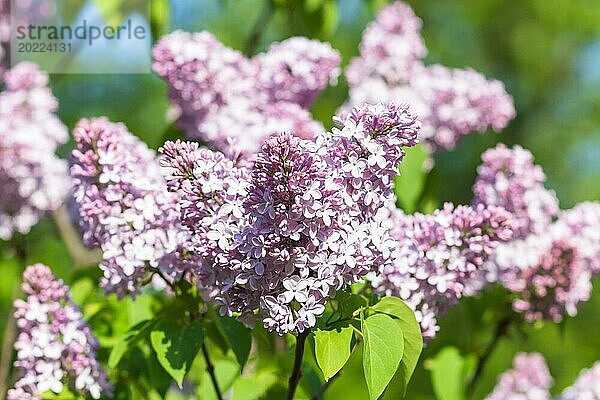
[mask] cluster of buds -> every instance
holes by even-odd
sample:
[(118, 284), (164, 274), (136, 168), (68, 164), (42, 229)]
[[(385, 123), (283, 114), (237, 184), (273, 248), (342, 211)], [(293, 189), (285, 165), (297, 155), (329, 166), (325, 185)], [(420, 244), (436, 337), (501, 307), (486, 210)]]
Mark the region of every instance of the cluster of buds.
[(154, 49), (154, 71), (168, 83), (170, 98), (179, 116), (178, 123), (188, 137), (202, 140), (214, 149), (224, 152), (233, 159), (240, 153), (254, 154), (269, 135), (281, 132), (290, 132), (304, 138), (311, 138), (324, 128), (312, 118), (308, 109), (318, 94), (330, 83), (335, 83), (339, 74), (340, 54), (327, 44), (301, 37), (290, 38), (280, 43), (273, 43), (269, 51), (249, 59), (239, 52), (225, 46), (208, 32), (192, 33), (177, 31), (162, 38)]
[(382, 295), (393, 295), (404, 299), (415, 312), (416, 317), (421, 326), (424, 338), (431, 341), (439, 329), (437, 318), (445, 313), (449, 306), (456, 304), (464, 294), (471, 294), (481, 286), (480, 281), (484, 265), (499, 244), (507, 241), (511, 238), (510, 215), (501, 208), (492, 206), (486, 207), (482, 205), (470, 206), (461, 205), (456, 207), (447, 202), (441, 210), (437, 210), (431, 215), (420, 214), (406, 215), (396, 208), (391, 208), (391, 236), (398, 242), (392, 257), (393, 262), (380, 267), (378, 273), (369, 277), (376, 292)]
[(506, 92), (501, 82), (487, 79), (479, 73), (470, 69), (452, 69), (439, 65), (425, 66), (422, 60), (427, 51), (420, 35), (421, 21), (407, 5), (401, 2), (395, 2), (381, 10), (374, 21), (365, 28), (360, 46), (360, 56), (352, 60), (345, 74), (350, 87), (349, 106), (370, 102), (404, 101), (410, 104), (423, 124), (421, 140), (431, 151), (453, 148), (461, 137), (472, 132), (490, 129), (502, 130), (515, 115), (512, 99)]
[(45, 392), (61, 393), (66, 386), (75, 393), (95, 399), (112, 394), (112, 388), (101, 365), (96, 360), (95, 355), (99, 344), (85, 321), (80, 310), (71, 299), (68, 286), (54, 276), (47, 266), (40, 264), (35, 264), (26, 269), (23, 276), (24, 280), (22, 288), (27, 296), (26, 300), (15, 300), (15, 318), (19, 333), (15, 346), (17, 357), (14, 365), (20, 372), (21, 377), (8, 393), (8, 400), (40, 400)]
[(7, 240), (16, 232), (26, 234), (39, 220), (44, 214), (59, 207), (68, 193), (69, 186), (66, 162), (58, 158), (55, 153), (58, 147), (67, 141), (68, 137), (67, 129), (54, 114), (59, 105), (48, 87), (48, 76), (31, 63), (24, 62), (5, 72), (3, 76), (5, 88), (0, 94), (0, 186), (2, 190), (0, 194), (0, 239)]
[(85, 244), (91, 247), (99, 247), (103, 253), (103, 260), (100, 265), (104, 275), (100, 283), (107, 291), (116, 293), (121, 297), (128, 294), (135, 294), (146, 278), (151, 274), (171, 282), (178, 280), (188, 271), (198, 265), (197, 261), (187, 253), (189, 237), (187, 230), (180, 227), (176, 206), (178, 201), (176, 194), (168, 192), (155, 153), (128, 131), (123, 124), (113, 123), (104, 118), (80, 120), (73, 133), (77, 147), (72, 151), (73, 164), (71, 168), (74, 197), (79, 209), (79, 220)]
[(403, 147), (415, 145), (420, 125), (406, 107), (378, 104), (358, 108), (336, 120), (339, 127), (310, 141), (288, 134), (280, 134), (266, 139), (251, 169), (235, 165), (223, 155), (199, 148), (194, 143), (168, 142), (161, 150), (163, 157), (161, 161), (169, 177), (169, 188), (180, 196), (181, 221), (192, 233), (193, 250), (211, 272), (209, 285), (218, 288), (219, 292), (214, 298), (224, 314), (241, 313), (242, 320), (253, 320), (257, 309), (266, 328), (280, 334), (301, 332), (315, 325), (317, 317), (323, 313), (327, 299), (334, 297), (337, 290), (362, 278), (376, 265), (388, 263), (395, 244), (378, 215), (392, 197), (393, 178), (404, 155)]

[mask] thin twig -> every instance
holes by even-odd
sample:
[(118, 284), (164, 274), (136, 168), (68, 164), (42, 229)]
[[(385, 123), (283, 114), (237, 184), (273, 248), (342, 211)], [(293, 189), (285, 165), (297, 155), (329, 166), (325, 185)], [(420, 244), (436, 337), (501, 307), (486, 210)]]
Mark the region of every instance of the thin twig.
[(500, 340), (508, 331), (510, 325), (514, 319), (510, 316), (506, 316), (498, 322), (494, 335), (492, 339), (482, 354), (478, 357), (475, 371), (469, 383), (468, 388), (468, 392), (472, 393), (474, 389), (477, 382), (481, 376), (485, 368), (487, 362), (494, 351)]
[(244, 51), (247, 55), (252, 56), (256, 51), (260, 43), (263, 34), (275, 10), (275, 5), (273, 0), (265, 0), (265, 4), (260, 15), (257, 20), (249, 36), (248, 37), (244, 46)]
[(223, 400), (222, 394), (219, 388), (216, 378), (213, 365), (210, 358), (206, 345), (203, 343), (202, 347), (202, 351), (206, 362), (206, 369), (211, 379), (213, 387), (217, 396), (218, 400)]
[(72, 224), (66, 205), (63, 205), (53, 212), (54, 221), (66, 246), (76, 268), (98, 263), (102, 260), (99, 252), (87, 250), (81, 241), (79, 234)]
[(308, 329), (298, 335), (297, 340), (295, 352), (294, 364), (291, 376), (290, 375), (287, 396), (287, 400), (293, 400), (295, 392), (302, 374), (301, 373), (301, 368), (304, 351), (305, 343), (309, 333)]

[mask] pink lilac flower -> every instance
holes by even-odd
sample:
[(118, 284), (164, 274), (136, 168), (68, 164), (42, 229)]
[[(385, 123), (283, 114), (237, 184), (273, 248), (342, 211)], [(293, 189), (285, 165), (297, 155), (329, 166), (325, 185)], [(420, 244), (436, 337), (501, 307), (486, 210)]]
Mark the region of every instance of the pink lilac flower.
[(15, 346), (17, 356), (14, 366), (20, 371), (20, 378), (8, 393), (8, 400), (39, 399), (43, 393), (50, 391), (58, 394), (66, 387), (78, 394), (96, 399), (112, 394), (112, 388), (102, 367), (95, 358), (99, 345), (84, 319), (80, 310), (70, 297), (68, 286), (54, 276), (49, 268), (42, 264), (35, 264), (26, 269), (23, 276), (24, 280), (22, 288), (27, 296), (25, 300), (15, 300), (15, 317), (19, 333)]
[(44, 214), (59, 207), (68, 193), (67, 164), (55, 155), (56, 148), (66, 142), (68, 138), (67, 129), (54, 114), (59, 105), (48, 87), (48, 76), (32, 63), (25, 62), (19, 64), (4, 74), (5, 91), (0, 92), (0, 185), (2, 189), (0, 196), (0, 239), (7, 240), (16, 232), (26, 234), (39, 220)]
[(475, 203), (500, 206), (504, 208), (512, 214), (513, 218), (512, 226), (515, 238), (523, 238), (532, 233), (543, 233), (559, 211), (558, 200), (553, 191), (545, 189), (544, 185), (546, 178), (542, 168), (534, 163), (533, 155), (527, 150), (517, 145), (512, 148), (508, 148), (503, 144), (498, 144), (495, 148), (486, 150), (482, 156), (483, 163), (477, 168), (478, 176), (473, 188)]
[(561, 229), (565, 231), (565, 236), (570, 236), (575, 238), (580, 255), (583, 258), (586, 265), (594, 274), (600, 273), (600, 203), (596, 202), (584, 202), (578, 204), (571, 209), (562, 211), (558, 214), (558, 219), (555, 223), (557, 229)]
[(558, 400), (600, 400), (600, 362), (596, 362), (590, 369), (586, 369), (582, 371), (574, 384), (563, 391), (563, 393), (559, 396)]
[(345, 107), (361, 104), (365, 102), (408, 102), (423, 122), (421, 140), (431, 151), (454, 148), (461, 137), (475, 131), (502, 130), (515, 115), (514, 105), (501, 82), (487, 79), (481, 74), (470, 69), (452, 69), (439, 65), (425, 66), (422, 61), (426, 51), (420, 32), (421, 22), (407, 5), (398, 1), (381, 10), (375, 21), (365, 29), (360, 46), (360, 57), (353, 59), (345, 74), (350, 87), (349, 101)]
[(73, 132), (76, 144), (72, 154), (73, 162), (71, 168), (74, 196), (79, 209), (81, 227), (85, 245), (100, 247), (103, 253), (103, 260), (100, 266), (104, 274), (100, 284), (108, 291), (117, 293), (120, 297), (137, 292), (145, 278), (151, 273), (158, 273), (169, 281), (177, 281), (187, 271), (196, 268), (196, 261), (187, 254), (189, 233), (179, 225), (176, 207), (178, 199), (176, 195), (167, 191), (166, 182), (162, 175), (154, 152), (129, 132), (123, 124), (112, 123), (104, 117), (80, 121)]
[[(545, 234), (531, 236), (516, 244), (510, 244), (505, 248), (499, 250), (495, 262), (499, 264), (502, 271), (498, 278), (502, 285), (514, 294), (513, 308), (516, 312), (523, 313), (526, 320), (531, 322), (545, 318), (560, 323), (565, 313), (572, 316), (576, 314), (578, 304), (589, 299), (591, 290), (590, 272), (580, 254), (579, 247), (574, 241), (572, 237), (563, 237), (550, 231)], [(523, 252), (516, 252), (519, 246), (525, 249), (527, 256), (522, 257)], [(525, 259), (517, 264), (519, 258)]]
[[(512, 214), (515, 237), (513, 241), (499, 246), (493, 258), (486, 264), (486, 279), (490, 282), (498, 281), (513, 294), (513, 310), (523, 314), (527, 321), (549, 319), (557, 322), (562, 320), (564, 314), (575, 315), (578, 304), (588, 299), (591, 291), (590, 274), (598, 263), (597, 229), (600, 225), (600, 208), (593, 203), (584, 203), (571, 210), (560, 212), (558, 201), (554, 193), (544, 187), (545, 176), (541, 167), (534, 164), (532, 154), (519, 146), (508, 148), (500, 143), (496, 148), (488, 150), (482, 156), (483, 162), (478, 169), (478, 176), (473, 189), (474, 203), (501, 206)], [(557, 222), (552, 220), (559, 215)]]
[(221, 290), (214, 298), (224, 314), (241, 313), (243, 321), (253, 320), (257, 308), (266, 328), (279, 333), (299, 333), (315, 325), (317, 317), (323, 313), (327, 299), (334, 297), (337, 290), (360, 279), (375, 266), (387, 263), (394, 243), (377, 214), (392, 197), (393, 178), (404, 155), (402, 147), (415, 145), (419, 124), (406, 108), (393, 105), (377, 105), (358, 108), (335, 121), (341, 126), (310, 141), (288, 134), (278, 134), (266, 140), (251, 169), (235, 165), (221, 154), (201, 149), (193, 143), (167, 142), (161, 151), (164, 156), (162, 163), (168, 175), (170, 190), (180, 193), (181, 222), (192, 231), (195, 252), (209, 265), (214, 281), (210, 283)]
[(513, 369), (509, 370), (500, 376), (496, 386), (493, 391), (485, 400), (550, 400), (551, 398), (549, 390), (553, 384), (553, 380), (545, 361), (542, 355), (538, 353), (518, 353), (513, 360)]
[(194, 33), (176, 31), (162, 38), (154, 49), (154, 71), (168, 83), (169, 96), (179, 115), (178, 124), (189, 138), (196, 138), (229, 155), (232, 148), (243, 153), (252, 154), (256, 152), (265, 138), (274, 133), (289, 131), (300, 137), (310, 138), (324, 129), (307, 111), (314, 99), (328, 84), (336, 81), (339, 71), (340, 55), (327, 44), (299, 37), (289, 39), (272, 45), (269, 51), (249, 59), (239, 52), (225, 46), (208, 32)]
[(438, 331), (437, 318), (445, 313), (449, 307), (457, 303), (463, 295), (470, 294), (480, 286), (479, 281), (485, 262), (493, 253), (498, 244), (511, 238), (509, 213), (495, 206), (486, 207), (482, 205), (454, 207), (451, 203), (446, 203), (442, 209), (436, 211), (431, 215), (420, 214), (406, 215), (394, 206), (390, 207), (391, 235), (397, 243), (393, 253), (393, 262), (380, 267), (377, 274), (371, 274), (370, 279), (377, 294), (397, 296), (405, 300), (414, 311), (417, 319), (421, 326), (425, 340), (433, 339)]

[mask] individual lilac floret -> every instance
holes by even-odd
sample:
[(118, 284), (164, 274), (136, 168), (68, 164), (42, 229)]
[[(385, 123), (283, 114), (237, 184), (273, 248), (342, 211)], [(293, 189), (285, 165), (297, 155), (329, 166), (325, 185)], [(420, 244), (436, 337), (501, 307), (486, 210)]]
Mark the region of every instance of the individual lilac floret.
[(251, 170), (236, 166), (222, 155), (201, 149), (195, 144), (177, 142), (164, 144), (162, 164), (169, 175), (169, 187), (181, 196), (181, 220), (192, 232), (195, 252), (208, 263), (213, 285), (220, 290), (214, 298), (224, 314), (241, 313), (242, 320), (251, 321), (257, 308), (266, 328), (280, 334), (301, 332), (315, 325), (317, 317), (323, 313), (327, 299), (334, 297), (337, 290), (362, 278), (374, 267), (388, 262), (394, 243), (376, 214), (392, 196), (393, 177), (404, 154), (400, 147), (415, 145), (419, 124), (405, 107), (377, 105), (354, 109), (351, 114), (336, 121), (342, 126), (327, 135), (321, 135), (313, 142), (288, 134), (276, 135), (266, 140)]
[(484, 263), (493, 253), (498, 244), (511, 238), (509, 214), (501, 208), (478, 206), (454, 206), (447, 202), (441, 210), (437, 210), (431, 215), (420, 214), (406, 215), (392, 205), (390, 209), (392, 226), (391, 234), (397, 243), (391, 264), (380, 267), (378, 272), (370, 277), (375, 291), (381, 295), (394, 295), (402, 298), (412, 307), (421, 326), (425, 340), (431, 340), (439, 329), (436, 318), (445, 313), (449, 306), (455, 305), (464, 294), (472, 294), (473, 288), (480, 286), (475, 280), (479, 280)]
[(58, 394), (66, 387), (78, 394), (96, 399), (112, 395), (112, 388), (102, 367), (95, 358), (99, 345), (84, 319), (80, 310), (70, 297), (69, 287), (55, 277), (47, 266), (39, 263), (26, 268), (23, 276), (24, 280), (22, 288), (27, 296), (25, 300), (15, 300), (15, 317), (19, 334), (15, 344), (17, 354), (14, 366), (20, 371), (20, 378), (8, 393), (8, 400), (38, 399), (47, 391)]
[(178, 199), (173, 193), (169, 193), (154, 152), (128, 131), (123, 124), (112, 123), (105, 118), (82, 119), (73, 131), (77, 149), (72, 152), (73, 164), (71, 168), (74, 196), (79, 208), (80, 224), (86, 246), (99, 246), (103, 253), (103, 260), (100, 266), (104, 274), (100, 284), (108, 291), (117, 293), (120, 297), (137, 292), (143, 280), (150, 274), (156, 272), (170, 281), (180, 279), (183, 273), (196, 263), (185, 254), (188, 246), (189, 233), (180, 227), (176, 206)]
[(346, 107), (361, 104), (365, 102), (405, 102), (411, 105), (423, 123), (421, 140), (431, 151), (454, 148), (461, 137), (475, 131), (481, 132), (491, 129), (498, 131), (505, 127), (515, 114), (512, 98), (506, 93), (503, 83), (495, 80), (487, 80), (483, 75), (470, 69), (452, 69), (439, 65), (425, 66), (421, 59), (427, 53), (419, 33), (421, 22), (407, 5), (397, 2), (382, 9), (374, 22), (370, 24), (364, 32), (360, 47), (360, 57), (353, 60), (345, 73), (351, 90)]
[(593, 274), (600, 274), (600, 203), (596, 202), (584, 202), (577, 205), (571, 209), (560, 212), (558, 219), (555, 223), (555, 229), (563, 230), (565, 236), (569, 236), (575, 238), (580, 255)]
[(600, 400), (600, 362), (596, 362), (590, 369), (584, 369), (580, 374), (575, 383), (571, 386), (564, 390), (557, 400)]
[(503, 144), (498, 144), (495, 148), (487, 150), (482, 156), (483, 163), (477, 168), (478, 176), (473, 188), (475, 203), (500, 206), (504, 208), (512, 214), (513, 218), (512, 226), (515, 238), (523, 238), (532, 233), (541, 233), (545, 231), (559, 211), (558, 200), (553, 191), (545, 189), (544, 185), (546, 178), (542, 168), (534, 163), (533, 155), (527, 150), (517, 145), (512, 148), (508, 148)]
[(538, 236), (532, 235), (526, 239), (518, 241), (498, 250), (495, 261), (502, 268), (499, 280), (502, 285), (515, 294), (513, 302), (513, 309), (517, 312), (522, 313), (527, 321), (531, 322), (544, 319), (560, 322), (565, 314), (573, 316), (577, 313), (577, 307), (580, 303), (589, 299), (591, 291), (590, 272), (580, 254), (579, 247), (576, 243), (577, 238), (563, 237), (552, 232), (550, 228), (547, 232)]
[(162, 38), (153, 50), (155, 61), (153, 65), (154, 71), (168, 83), (169, 97), (179, 114), (178, 124), (190, 138), (196, 138), (206, 142), (215, 149), (222, 151), (232, 158), (231, 147), (247, 154), (254, 154), (266, 138), (274, 133), (289, 131), (300, 137), (311, 138), (324, 128), (313, 119), (307, 109), (328, 83), (334, 83), (339, 73), (340, 55), (327, 44), (303, 38), (291, 38), (273, 45), (270, 51), (248, 59), (239, 52), (225, 46), (208, 32), (194, 33), (176, 31)]
[(340, 72), (341, 55), (327, 43), (323, 43), (303, 37), (292, 37), (282, 42), (272, 44), (267, 52), (258, 55), (252, 59), (256, 66), (256, 72), (257, 85), (269, 94), (270, 102), (276, 102), (281, 101), (295, 103), (306, 109), (310, 108), (314, 100), (327, 85), (335, 85)]
[(518, 353), (513, 360), (513, 369), (507, 371), (501, 375), (493, 392), (484, 400), (551, 400), (550, 389), (553, 384), (553, 379), (542, 355), (538, 353)]
[(16, 232), (26, 234), (39, 220), (44, 214), (59, 207), (68, 193), (67, 163), (54, 155), (57, 147), (67, 141), (68, 137), (67, 129), (54, 114), (59, 105), (48, 87), (48, 76), (33, 63), (22, 62), (4, 74), (5, 90), (0, 93), (0, 188), (0, 239), (7, 240)]

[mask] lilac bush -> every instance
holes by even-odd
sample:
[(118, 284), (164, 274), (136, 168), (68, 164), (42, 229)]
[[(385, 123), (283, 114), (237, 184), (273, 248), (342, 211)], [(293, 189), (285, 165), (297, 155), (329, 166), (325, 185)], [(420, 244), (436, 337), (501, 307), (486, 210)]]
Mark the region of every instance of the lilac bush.
[(168, 83), (170, 98), (179, 115), (177, 122), (189, 138), (199, 139), (234, 158), (241, 153), (254, 154), (269, 135), (281, 132), (291, 132), (303, 138), (311, 138), (323, 129), (320, 123), (313, 120), (308, 110), (316, 96), (330, 83), (335, 83), (339, 72), (340, 55), (327, 44), (301, 37), (292, 38), (272, 45), (269, 51), (249, 59), (240, 53), (225, 46), (208, 32), (192, 33), (177, 31), (162, 38), (154, 48), (154, 71)]
[(266, 140), (251, 170), (235, 165), (221, 155), (200, 149), (193, 143), (169, 142), (160, 150), (163, 154), (162, 164), (169, 175), (169, 188), (180, 195), (181, 221), (192, 233), (195, 252), (213, 272), (214, 285), (221, 290), (214, 300), (221, 306), (221, 313), (241, 312), (243, 319), (252, 319), (257, 308), (266, 328), (282, 334), (289, 332), (298, 333), (315, 325), (316, 318), (323, 313), (325, 302), (344, 286), (358, 281), (375, 266), (385, 264), (390, 257), (393, 241), (375, 215), (392, 196), (392, 180), (404, 155), (402, 147), (415, 145), (419, 124), (406, 107), (379, 104), (356, 108), (350, 113), (335, 120), (338, 125), (330, 134), (319, 134), (313, 142), (287, 134), (276, 135)]
[(24, 62), (5, 72), (3, 76), (5, 88), (0, 94), (0, 187), (0, 239), (7, 240), (15, 233), (27, 234), (44, 214), (59, 207), (68, 193), (67, 164), (55, 155), (57, 148), (68, 140), (67, 129), (54, 114), (58, 105), (48, 86), (48, 75), (38, 69), (35, 64)]
[(376, 102), (403, 101), (411, 105), (423, 123), (421, 140), (431, 151), (454, 148), (461, 137), (471, 132), (492, 129), (499, 131), (516, 115), (512, 99), (506, 92), (503, 84), (495, 80), (488, 80), (481, 74), (471, 69), (452, 69), (439, 65), (424, 66), (422, 59), (427, 51), (420, 33), (421, 21), (405, 3), (395, 2), (383, 8), (372, 23), (365, 28), (360, 46), (360, 56), (352, 61), (346, 71), (346, 77), (350, 87), (348, 106), (360, 105), (365, 102)]
[(99, 399), (103, 396), (112, 396), (112, 388), (101, 365), (96, 360), (95, 355), (98, 349), (98, 343), (84, 319), (80, 310), (70, 297), (68, 286), (54, 276), (48, 267), (42, 264), (35, 264), (27, 268), (23, 275), (24, 282), (21, 288), (28, 298), (15, 301), (15, 318), (19, 333), (15, 346), (17, 353), (15, 364), (20, 373), (20, 378), (8, 393), (8, 400), (41, 399), (46, 392), (62, 393), (63, 387), (67, 387), (75, 393), (95, 399)]

